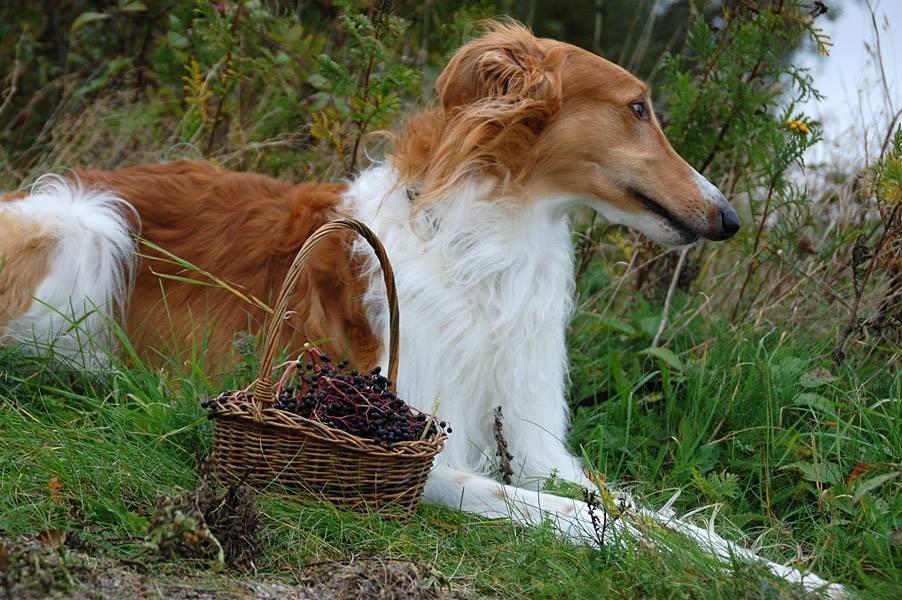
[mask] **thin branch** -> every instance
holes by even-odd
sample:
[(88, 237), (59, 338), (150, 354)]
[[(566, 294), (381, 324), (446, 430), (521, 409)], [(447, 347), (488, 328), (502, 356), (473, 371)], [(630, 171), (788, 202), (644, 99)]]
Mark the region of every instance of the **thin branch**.
[(670, 283), (665, 300), (660, 324), (651, 344), (652, 348), (658, 346), (668, 321), (669, 313), (673, 295), (676, 288), (680, 274), (690, 247), (686, 246), (681, 252)]
[(884, 231), (873, 252), (867, 268), (855, 297), (846, 326), (840, 339), (834, 351), (833, 355), (836, 362), (841, 362), (844, 357), (844, 353), (843, 348), (849, 336), (855, 329), (855, 323), (861, 299), (863, 295), (870, 276), (875, 268), (877, 259), (881, 252), (886, 241), (894, 230), (894, 224), (901, 205), (898, 204), (894, 206), (884, 227)]
[(747, 271), (731, 316), (731, 320), (735, 320), (738, 314), (742, 301), (744, 295), (751, 278), (755, 272), (757, 264), (754, 259), (757, 256), (762, 236), (770, 210), (771, 203), (780, 171), (776, 169), (771, 179), (761, 219), (756, 232), (752, 254)]
[(20, 58), (20, 44), (17, 44), (14, 62), (10, 77), (10, 85), (5, 96), (2, 104), (0, 104), (0, 118), (11, 103), (13, 98), (18, 90), (18, 79), (22, 69)]
[(215, 138), (215, 134), (221, 119), (223, 107), (226, 102), (226, 98), (231, 88), (231, 82), (228, 78), (233, 56), (234, 46), (238, 43), (236, 36), (239, 19), (242, 13), (242, 6), (238, 5), (234, 16), (230, 25), (230, 35), (232, 39), (223, 64), (222, 75), (225, 80), (225, 86), (219, 100), (214, 118), (209, 134), (205, 156), (211, 156)]
[[(351, 161), (348, 170), (348, 174), (353, 174), (356, 168), (359, 147), (369, 122), (369, 118), (356, 122), (357, 130), (357, 134), (351, 155)], [(369, 95), (370, 87), (370, 80), (374, 64), (375, 55), (371, 53), (368, 63), (364, 78), (363, 89), (363, 94), (361, 100), (361, 105), (366, 107)]]

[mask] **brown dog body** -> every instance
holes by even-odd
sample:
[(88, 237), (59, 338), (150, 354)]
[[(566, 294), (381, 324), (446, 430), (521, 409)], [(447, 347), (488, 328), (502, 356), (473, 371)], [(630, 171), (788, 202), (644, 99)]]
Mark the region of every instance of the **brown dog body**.
[[(337, 217), (345, 184), (306, 183), (294, 185), (261, 175), (220, 170), (206, 163), (180, 161), (166, 164), (138, 166), (112, 171), (78, 171), (72, 176), (86, 186), (110, 189), (133, 207), (141, 222), (134, 225), (141, 238), (165, 250), (163, 254), (148, 244), (141, 244), (134, 289), (126, 311), (127, 336), (142, 357), (158, 363), (160, 355), (202, 355), (208, 365), (226, 366), (236, 332), (260, 332), (268, 314), (263, 306), (271, 306), (297, 250), (317, 227)], [(285, 342), (312, 339), (337, 356), (347, 356), (362, 366), (375, 366), (381, 345), (369, 327), (360, 300), (367, 286), (346, 249), (348, 238), (339, 235), (322, 243), (305, 269), (290, 302), (292, 312), (285, 328)], [(196, 266), (196, 270), (179, 263), (172, 256)]]

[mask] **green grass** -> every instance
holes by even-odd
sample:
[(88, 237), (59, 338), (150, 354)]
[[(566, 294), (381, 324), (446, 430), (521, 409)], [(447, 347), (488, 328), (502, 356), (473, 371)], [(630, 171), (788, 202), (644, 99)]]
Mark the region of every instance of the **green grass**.
[[(628, 321), (615, 321), (583, 311), (571, 331), (574, 412), (572, 446), (612, 480), (627, 483), (637, 496), (658, 507), (679, 489), (678, 513), (720, 503), (717, 523), (720, 534), (749, 544), (758, 539), (767, 558), (797, 565), (859, 590), (864, 597), (892, 597), (900, 582), (899, 531), (902, 377), (877, 361), (836, 369), (829, 362), (830, 340), (732, 329), (721, 323), (693, 323), (669, 343), (676, 356), (653, 357), (642, 353), (654, 328), (654, 312), (640, 307)], [(147, 561), (143, 535), (158, 496), (194, 487), (196, 460), (210, 449), (210, 426), (198, 401), (218, 389), (195, 367), (185, 376), (137, 367), (121, 367), (101, 376), (60, 372), (11, 351), (0, 355), (0, 534), (15, 536), (57, 528), (74, 533), (95, 555)], [(665, 538), (670, 552), (639, 542), (622, 549), (577, 547), (556, 540), (549, 526), (527, 529), (423, 505), (411, 523), (403, 525), (374, 516), (343, 513), (326, 506), (266, 495), (259, 499), (264, 518), (264, 557), (257, 574), (233, 574), (290, 582), (305, 564), (363, 554), (416, 559), (432, 564), (464, 595), (552, 598), (641, 597), (796, 597), (800, 592), (773, 578), (763, 568), (738, 562), (724, 569), (677, 535)], [(176, 563), (151, 561), (148, 568), (172, 573), (184, 568)], [(247, 364), (220, 384), (227, 386), (250, 377)], [(695, 518), (702, 523), (714, 511), (711, 507)], [(830, 377), (812, 370), (827, 367)]]
[[(762, 335), (715, 325), (709, 340), (693, 339), (691, 333), (676, 339), (675, 348), (684, 350), (681, 371), (621, 350), (630, 347), (631, 335), (610, 333), (607, 348), (595, 355), (577, 353), (578, 386), (595, 385), (617, 391), (601, 405), (577, 408), (573, 439), (614, 480), (634, 482), (640, 494), (653, 499), (657, 490), (682, 490), (678, 505), (687, 509), (719, 502), (721, 529), (761, 540), (768, 558), (789, 564), (801, 555), (807, 568), (833, 580), (845, 582), (877, 596), (893, 596), (900, 581), (899, 541), (891, 541), (902, 516), (898, 459), (902, 454), (902, 379), (898, 371), (877, 361), (835, 368), (830, 361), (832, 335), (821, 339), (799, 338), (776, 331)], [(662, 381), (661, 392), (648, 392), (641, 383), (650, 378)], [(599, 325), (583, 314), (575, 327), (583, 330)], [(640, 332), (642, 316), (637, 317), (634, 329)]]

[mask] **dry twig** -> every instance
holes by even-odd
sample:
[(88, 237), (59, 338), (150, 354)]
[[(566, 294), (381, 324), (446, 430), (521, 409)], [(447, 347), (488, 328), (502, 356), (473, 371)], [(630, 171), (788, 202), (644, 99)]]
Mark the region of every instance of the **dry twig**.
[(508, 444), (502, 432), (503, 427), (502, 420), (502, 409), (499, 405), (493, 412), (494, 418), (494, 435), (496, 443), (496, 454), (499, 458), (499, 468), (502, 481), (506, 484), (512, 484), (513, 471), (511, 465), (512, 455), (508, 449)]
[(652, 347), (656, 347), (659, 343), (667, 324), (673, 295), (690, 247), (685, 247), (681, 252), (670, 283), (666, 296), (663, 308), (662, 317), (657, 331), (651, 344)]

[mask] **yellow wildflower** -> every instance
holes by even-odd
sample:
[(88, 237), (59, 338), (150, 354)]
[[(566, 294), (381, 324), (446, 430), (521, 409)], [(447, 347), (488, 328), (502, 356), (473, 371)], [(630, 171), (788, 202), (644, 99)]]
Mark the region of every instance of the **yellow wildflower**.
[(810, 129), (808, 125), (804, 121), (794, 119), (790, 119), (786, 121), (787, 127), (791, 130), (795, 131), (803, 135), (806, 135), (810, 133)]

